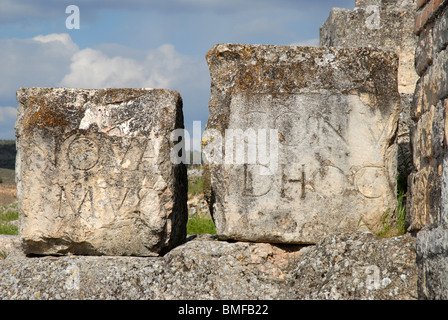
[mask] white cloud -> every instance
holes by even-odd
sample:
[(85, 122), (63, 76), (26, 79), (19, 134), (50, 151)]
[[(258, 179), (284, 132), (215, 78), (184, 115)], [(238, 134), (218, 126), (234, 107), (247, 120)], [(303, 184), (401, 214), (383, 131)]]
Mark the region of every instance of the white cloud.
[(100, 51), (88, 48), (78, 52), (73, 55), (69, 73), (65, 75), (60, 84), (66, 87), (95, 88), (118, 87), (138, 87), (143, 81), (141, 74), (142, 68), (136, 61), (118, 56), (110, 58)]
[(39, 35), (31, 39), (0, 39), (0, 63), (2, 70), (0, 80), (0, 104), (11, 104), (15, 97), (15, 92), (21, 87), (52, 87), (56, 86), (90, 88), (125, 87), (146, 87), (165, 88), (194, 87), (194, 82), (203, 85), (208, 82), (205, 61), (184, 55), (176, 51), (173, 45), (166, 44), (154, 49), (142, 51), (120, 46), (105, 46), (104, 51), (99, 45), (97, 49), (88, 48), (81, 51), (68, 34), (57, 34)]
[(319, 46), (319, 39), (317, 38), (313, 38), (315, 39), (311, 39), (299, 41), (291, 43), (290, 45), (295, 46)]
[(20, 87), (43, 86), (55, 86), (69, 70), (70, 62), (73, 55), (79, 50), (68, 34), (53, 34), (45, 36), (38, 36), (32, 39), (0, 39), (0, 63), (1, 67), (0, 88), (0, 103), (4, 103), (6, 99), (10, 105), (15, 98), (15, 93)]
[(101, 51), (89, 48), (79, 51), (73, 55), (70, 67), (70, 72), (66, 74), (60, 83), (61, 86), (70, 87), (95, 88), (120, 87), (142, 87), (165, 88), (169, 89), (186, 81), (190, 81), (188, 77), (194, 75), (197, 68), (191, 58), (181, 54), (175, 50), (174, 46), (169, 44), (165, 44), (156, 49), (145, 51), (139, 58), (135, 57), (112, 56)]
[(78, 46), (73, 42), (69, 34), (63, 33), (61, 34), (57, 34), (39, 35), (33, 38), (33, 40), (40, 42), (45, 44), (53, 42), (59, 42), (63, 44), (66, 49), (72, 52), (76, 52), (78, 50)]
[(0, 123), (14, 123), (17, 116), (17, 109), (13, 107), (9, 106), (0, 106)]
[[(31, 39), (0, 39), (0, 63), (1, 67), (0, 86), (0, 105), (7, 106), (14, 105), (16, 91), (23, 87), (59, 87), (96, 88), (131, 87), (138, 88), (145, 87), (162, 88), (178, 90), (184, 99), (184, 107), (188, 105), (189, 110), (186, 116), (197, 116), (196, 110), (202, 108), (201, 114), (207, 111), (207, 98), (209, 90), (209, 76), (207, 66), (203, 57), (193, 57), (184, 55), (178, 52), (172, 44), (166, 44), (152, 50), (139, 50), (112, 44), (80, 50), (68, 34), (39, 35)], [(0, 136), (4, 137), (6, 131), (10, 136), (13, 132), (15, 113), (15, 107), (3, 107), (0, 111), (0, 121), (2, 125)], [(201, 96), (205, 97), (203, 102)]]

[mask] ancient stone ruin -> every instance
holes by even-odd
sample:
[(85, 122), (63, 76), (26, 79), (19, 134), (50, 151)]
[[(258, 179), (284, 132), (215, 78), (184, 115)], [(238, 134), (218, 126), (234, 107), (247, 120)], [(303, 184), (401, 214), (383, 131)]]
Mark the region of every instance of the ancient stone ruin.
[(414, 63), (415, 49), (417, 45), (417, 38), (413, 32), (416, 0), (356, 0), (354, 10), (335, 8), (332, 9), (327, 20), (323, 24), (320, 29), (320, 46), (326, 46), (349, 47), (370, 47), (395, 52), (399, 57), (398, 80), (398, 91), (402, 94), (413, 94), (418, 76), (414, 67)]
[[(27, 258), (10, 257), (0, 262), (0, 299), (101, 299), (126, 299), (156, 300), (163, 299), (194, 300), (223, 299), (227, 300), (248, 299), (282, 299), (286, 300), (307, 299), (416, 299), (415, 240), (410, 236), (382, 239), (367, 233), (335, 234), (325, 238), (315, 246), (301, 247), (263, 243), (218, 241), (210, 236), (197, 237), (175, 248), (162, 257), (120, 257), (74, 256)], [(168, 307), (165, 314), (172, 314), (173, 310)]]
[(448, 205), (447, 183), (448, 179), (447, 157), (448, 125), (447, 121), (448, 101), (448, 54), (447, 50), (448, 38), (448, 10), (447, 1), (428, 1), (421, 0), (416, 2), (418, 9), (416, 17), (415, 32), (418, 36), (418, 46), (416, 52), (415, 66), (420, 78), (417, 83), (411, 110), (411, 116), (413, 121), (412, 134), (413, 158), (415, 171), (410, 175), (408, 192), (409, 194), (408, 209), (410, 224), (409, 230), (417, 234), (417, 259), (419, 270), (419, 296), (423, 299), (448, 299), (448, 245)]
[[(206, 159), (207, 196), (219, 236), (185, 236), (187, 176), (184, 165), (171, 163), (172, 149), (178, 144), (169, 137), (173, 130), (183, 128), (182, 103), (178, 92), (159, 89), (110, 89), (98, 90), (31, 88), (18, 91), (19, 116), (17, 122), (17, 179), (21, 213), (20, 237), (0, 236), (0, 299), (448, 299), (447, 129), (448, 83), (447, 74), (448, 0), (357, 0), (355, 10), (333, 9), (320, 31), (322, 47), (227, 44), (216, 44), (207, 55), (211, 76), (210, 115), (202, 142)], [(375, 236), (384, 219), (396, 219), (396, 175), (409, 176), (407, 195), (407, 234), (388, 238)], [(412, 163), (400, 163), (399, 144), (411, 145)]]
[[(257, 45), (219, 44), (214, 46), (207, 55), (212, 82), (208, 128), (226, 132), (223, 164), (210, 162), (210, 193), (214, 196), (211, 205), (218, 236), (223, 239), (288, 243), (315, 243), (330, 234), (342, 231), (369, 230), (375, 233), (380, 229), (383, 216), (388, 213), (392, 216), (396, 209), (396, 146), (395, 141), (400, 110), (400, 97), (397, 90), (397, 77), (398, 59), (394, 54), (368, 49), (321, 48)], [(246, 139), (252, 139), (259, 150), (249, 150), (250, 146), (246, 146), (247, 153), (258, 154), (263, 145), (256, 142), (258, 129), (275, 130), (269, 138), (279, 145), (269, 151), (278, 151), (278, 160), (271, 154), (270, 160), (279, 162), (274, 166), (257, 158), (251, 163), (239, 163), (226, 161), (228, 153), (235, 153), (232, 142), (228, 143), (231, 130), (242, 130)], [(245, 144), (240, 136), (239, 143)]]
[(398, 79), (398, 88), (401, 98), (401, 111), (397, 136), (397, 147), (398, 175), (404, 189), (409, 175), (413, 169), (412, 154), (410, 142), (410, 128), (412, 124), (410, 117), (410, 107), (418, 76), (414, 67), (414, 60), (417, 43), (417, 36), (413, 33), (416, 1), (412, 0), (389, 1), (385, 0), (356, 0), (354, 10), (336, 8), (332, 9), (327, 19), (320, 28), (320, 45), (334, 47), (371, 47), (393, 52), (399, 56)]
[(17, 181), (21, 220), (20, 231), (26, 254), (58, 254), (127, 255), (147, 256), (160, 254), (185, 241), (187, 213), (186, 206), (186, 171), (184, 165), (173, 165), (170, 161), (170, 134), (172, 130), (183, 127), (182, 100), (177, 92), (167, 90), (139, 89), (116, 89), (94, 90), (30, 88), (18, 90), (17, 149)]

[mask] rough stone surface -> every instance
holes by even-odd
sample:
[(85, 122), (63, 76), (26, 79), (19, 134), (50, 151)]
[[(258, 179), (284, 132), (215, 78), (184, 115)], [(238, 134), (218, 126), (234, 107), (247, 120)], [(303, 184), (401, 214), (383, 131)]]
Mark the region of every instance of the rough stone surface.
[(417, 45), (417, 36), (413, 33), (416, 4), (416, 0), (402, 0), (398, 1), (382, 0), (358, 0), (353, 10), (333, 8), (328, 18), (320, 28), (320, 45), (325, 46), (358, 47), (372, 47), (395, 52), (399, 57), (398, 80), (399, 84), (398, 89), (402, 97), (401, 110), (397, 139), (398, 151), (397, 159), (398, 165), (398, 176), (404, 187), (409, 175), (413, 171), (412, 150), (410, 143), (410, 111), (412, 98), (418, 76), (414, 66), (414, 58)]
[(8, 256), (13, 255), (19, 255), (24, 256), (22, 249), (21, 242), (20, 238), (18, 236), (8, 235), (0, 235), (0, 260), (4, 259)]
[(74, 256), (29, 258), (11, 255), (0, 261), (0, 299), (186, 299), (190, 300), (205, 299), (402, 299), (416, 299), (415, 240), (408, 235), (403, 237), (383, 239), (365, 233), (336, 234), (324, 239), (316, 246), (303, 247), (296, 245), (275, 245), (264, 243), (256, 243), (215, 241), (215, 237), (202, 235), (174, 249), (162, 257), (108, 257)]
[(444, 225), (429, 230), (425, 229), (419, 232), (417, 236), (417, 254), (418, 276), (418, 296), (420, 299), (441, 300), (447, 300), (448, 298), (448, 240), (448, 228)]
[(352, 234), (337, 234), (326, 238), (317, 245), (305, 248), (297, 267), (294, 271), (296, 279), (295, 293), (299, 299), (329, 299), (333, 300), (362, 299), (372, 299), (376, 300), (401, 299), (408, 300), (417, 299), (417, 275), (415, 247), (415, 239), (408, 235), (386, 239), (380, 239), (370, 234), (350, 233)]
[(412, 141), (414, 153), (413, 159), (415, 170), (409, 177), (409, 185), (408, 194), (409, 194), (407, 222), (409, 226), (408, 230), (412, 232), (417, 232), (426, 226), (431, 228), (437, 226), (440, 221), (442, 194), (442, 179), (446, 146), (445, 133), (445, 103), (441, 101), (436, 105), (430, 106), (426, 112), (424, 112), (413, 128), (412, 133)]
[(438, 19), (438, 15), (440, 12), (447, 4), (446, 0), (418, 0), (418, 8), (417, 13), (415, 19), (415, 26), (414, 31), (416, 34), (420, 34), (423, 28), (427, 25), (433, 23), (434, 19)]
[[(277, 129), (278, 136), (270, 136), (270, 141), (278, 144), (278, 168), (256, 162), (250, 163), (210, 163), (204, 176), (211, 184), (207, 194), (218, 235), (223, 239), (286, 243), (315, 243), (328, 234), (367, 228), (374, 232), (379, 230), (383, 215), (393, 216), (396, 208), (396, 159), (397, 147), (395, 143), (400, 107), (400, 96), (397, 90), (397, 75), (398, 59), (394, 54), (368, 48), (355, 49), (257, 45), (221, 44), (214, 46), (207, 55), (212, 80), (207, 129), (225, 134), (230, 129)], [(204, 142), (204, 151), (214, 149), (218, 140)], [(261, 174), (262, 168), (271, 170), (269, 174)]]
[(417, 73), (421, 76), (425, 73), (428, 67), (432, 65), (440, 52), (446, 50), (446, 46), (448, 42), (448, 12), (445, 7), (434, 22), (425, 27), (419, 35), (418, 40), (418, 45), (416, 51), (415, 64)]
[[(444, 211), (445, 204), (444, 189), (446, 172), (445, 162), (447, 151), (447, 132), (446, 115), (448, 104), (447, 98), (448, 92), (448, 80), (447, 76), (448, 66), (448, 56), (446, 48), (446, 42), (441, 38), (445, 37), (444, 33), (437, 32), (448, 16), (448, 9), (446, 6), (439, 19), (425, 27), (420, 34), (418, 52), (428, 52), (424, 42), (440, 43), (436, 46), (429, 46), (436, 50), (431, 52), (431, 63), (422, 69), (421, 77), (417, 84), (411, 110), (411, 115), (413, 122), (411, 139), (414, 152), (413, 162), (415, 169), (409, 179), (409, 192), (410, 200), (408, 204), (410, 231), (417, 232), (426, 227), (430, 229), (439, 226), (446, 215)], [(418, 65), (421, 58), (417, 53), (416, 64)]]
[(411, 141), (414, 152), (413, 160), (415, 169), (409, 179), (407, 218), (410, 225), (409, 231), (417, 233), (417, 261), (419, 273), (418, 295), (420, 299), (448, 299), (447, 277), (448, 263), (447, 237), (448, 233), (448, 155), (447, 148), (448, 126), (447, 121), (448, 99), (448, 67), (447, 38), (448, 2), (441, 6), (436, 9), (441, 11), (433, 17), (419, 32), (419, 38), (415, 61), (417, 70), (421, 76), (417, 83), (411, 110), (411, 116), (414, 123), (412, 127)]
[(417, 38), (413, 32), (415, 17), (416, 0), (367, 0), (365, 1), (357, 1), (354, 10), (335, 8), (332, 9), (328, 18), (320, 28), (320, 45), (325, 46), (356, 47), (370, 47), (393, 51), (398, 55), (400, 60), (398, 73), (399, 89), (399, 93), (404, 93), (413, 94), (415, 86), (418, 76), (414, 67), (414, 61), (415, 49), (417, 45)]
[(159, 89), (114, 89), (92, 90), (56, 88), (28, 88), (17, 91), (18, 117), (16, 124), (17, 149), (16, 176), (21, 224), (19, 231), (27, 254), (55, 254), (132, 255), (157, 255), (183, 242), (186, 235), (187, 210), (186, 205), (187, 176), (184, 165), (173, 165), (170, 161), (170, 134), (172, 130), (183, 127), (182, 102), (180, 95), (174, 91)]

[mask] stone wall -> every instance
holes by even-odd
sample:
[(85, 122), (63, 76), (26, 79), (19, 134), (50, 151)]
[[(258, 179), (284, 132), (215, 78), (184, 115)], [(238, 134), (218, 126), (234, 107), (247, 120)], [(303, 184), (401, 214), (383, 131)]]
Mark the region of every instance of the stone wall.
[(411, 116), (414, 123), (412, 130), (412, 144), (414, 152), (414, 160), (415, 171), (409, 178), (409, 192), (410, 198), (408, 204), (410, 231), (417, 232), (417, 261), (419, 268), (419, 297), (425, 299), (448, 299), (448, 293), (448, 224), (448, 192), (447, 188), (448, 178), (447, 126), (448, 94), (448, 55), (447, 51), (448, 37), (448, 2), (443, 0), (419, 0), (417, 4), (415, 31), (419, 38), (416, 52), (415, 65), (420, 78), (417, 83), (411, 110)]

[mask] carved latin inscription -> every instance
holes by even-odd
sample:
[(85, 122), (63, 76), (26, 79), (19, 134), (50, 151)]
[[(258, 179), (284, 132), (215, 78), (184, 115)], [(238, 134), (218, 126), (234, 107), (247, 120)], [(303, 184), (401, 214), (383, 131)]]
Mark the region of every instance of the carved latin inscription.
[[(398, 57), (388, 52), (367, 48), (311, 47), (265, 45), (217, 44), (206, 54), (212, 80), (207, 129), (213, 129), (223, 134), (232, 131), (243, 130), (248, 136), (255, 132), (275, 132), (278, 156), (274, 166), (269, 165), (270, 173), (263, 165), (267, 164), (259, 160), (245, 163), (222, 164), (213, 162), (210, 166), (210, 196), (217, 233), (220, 239), (292, 243), (315, 243), (330, 233), (350, 231), (366, 228), (375, 233), (379, 231), (384, 213), (396, 211), (396, 147), (395, 142), (400, 109), (400, 97), (397, 87)], [(255, 149), (252, 144), (246, 146), (247, 158), (255, 159)], [(226, 159), (233, 150), (226, 144), (223, 152)]]
[(183, 123), (181, 96), (175, 91), (156, 89), (116, 89), (94, 90), (55, 88), (27, 88), (18, 92), (18, 119), (17, 123), (18, 149), (18, 189), (22, 220), (20, 232), (26, 253), (37, 254), (91, 254), (153, 256), (185, 241), (187, 213), (186, 199), (181, 196), (186, 193), (186, 171), (183, 165), (176, 166), (170, 162), (170, 133)]
[(67, 161), (67, 169), (62, 175), (60, 184), (59, 209), (60, 216), (72, 216), (71, 221), (77, 217), (82, 220), (84, 228), (95, 228), (104, 227), (114, 222), (117, 216), (129, 215), (141, 203), (145, 202), (150, 190), (154, 190), (154, 183), (162, 178), (159, 174), (155, 173), (148, 162), (155, 157), (154, 145), (149, 139), (139, 138), (131, 138), (122, 140), (102, 134), (96, 135), (87, 134), (81, 135), (75, 135), (68, 138), (62, 143), (60, 159)]
[[(325, 93), (315, 94), (268, 94), (260, 95), (252, 93), (248, 97), (245, 93), (233, 92), (229, 128), (258, 129), (278, 129), (279, 165), (277, 171), (270, 175), (260, 175), (261, 164), (245, 164), (230, 166), (229, 172), (244, 176), (243, 183), (231, 182), (235, 189), (230, 195), (230, 203), (238, 205), (238, 213), (243, 217), (247, 215), (252, 216), (254, 212), (263, 212), (265, 217), (269, 215), (291, 215), (295, 217), (294, 223), (310, 223), (315, 219), (321, 219), (325, 224), (332, 219), (346, 221), (343, 217), (349, 209), (344, 203), (351, 202), (355, 211), (382, 206), (381, 202), (389, 195), (389, 179), (381, 150), (378, 146), (384, 144), (386, 126), (379, 113), (373, 112), (370, 106), (366, 105), (356, 96), (334, 96), (330, 94), (324, 99)], [(258, 110), (253, 110), (256, 101)], [(333, 214), (325, 218), (329, 211)], [(247, 103), (253, 99), (254, 103)]]
[(70, 160), (73, 167), (80, 170), (86, 170), (90, 169), (95, 166), (98, 160), (98, 148), (95, 142), (91, 140), (84, 138), (80, 138), (73, 141), (70, 145), (68, 149), (68, 153), (67, 155)]

